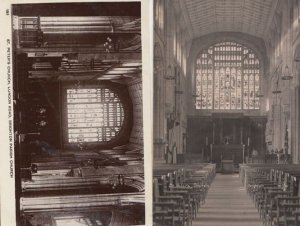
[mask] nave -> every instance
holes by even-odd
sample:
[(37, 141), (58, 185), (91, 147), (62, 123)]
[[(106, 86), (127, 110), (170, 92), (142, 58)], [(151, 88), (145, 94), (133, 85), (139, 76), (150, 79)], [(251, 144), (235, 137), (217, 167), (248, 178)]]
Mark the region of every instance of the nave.
[[(154, 188), (158, 185), (158, 192), (154, 189), (154, 222), (158, 225), (199, 225), (203, 226), (232, 225), (299, 226), (299, 206), (300, 135), (300, 0), (294, 0), (160, 0), (154, 0), (154, 80), (153, 175)], [(161, 170), (168, 167), (169, 171), (164, 173), (164, 177), (158, 177)]]
[(300, 222), (300, 201), (299, 192), (300, 172), (298, 164), (287, 165), (285, 164), (246, 164), (240, 165), (240, 170), (239, 174), (226, 174), (216, 173), (216, 169), (214, 164), (191, 164), (187, 165), (164, 165), (157, 166), (154, 172), (153, 189), (153, 221), (156, 226), (164, 225), (181, 226), (187, 226), (191, 225), (204, 226), (299, 226)]
[(200, 209), (198, 214), (193, 223), (194, 226), (261, 226), (263, 225), (258, 212), (255, 208), (254, 204), (246, 193), (246, 190), (241, 181), (238, 174), (217, 174), (209, 190), (206, 200), (205, 205)]

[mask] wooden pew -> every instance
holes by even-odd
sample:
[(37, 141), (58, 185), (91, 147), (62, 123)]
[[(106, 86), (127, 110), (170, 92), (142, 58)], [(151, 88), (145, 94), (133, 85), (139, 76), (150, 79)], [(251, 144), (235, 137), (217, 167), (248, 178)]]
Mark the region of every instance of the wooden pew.
[(291, 226), (294, 224), (295, 220), (295, 216), (293, 215), (293, 211), (295, 211), (300, 210), (300, 198), (298, 197), (292, 196), (294, 197), (279, 197), (276, 199), (277, 205), (276, 218), (275, 216), (274, 221), (270, 223), (270, 225), (281, 226)]
[(159, 226), (168, 225), (173, 226), (177, 225), (180, 226), (184, 226), (186, 221), (187, 221), (186, 216), (184, 210), (184, 204), (183, 197), (179, 196), (164, 195), (163, 187), (159, 186), (158, 178), (154, 178), (153, 183), (153, 221), (155, 225)]
[(298, 211), (300, 210), (299, 193), (300, 169), (300, 165), (296, 164), (292, 165), (282, 164), (267, 164), (263, 165), (255, 164), (249, 164), (245, 165), (242, 165), (240, 169), (240, 178), (247, 187), (247, 191), (254, 201), (263, 220), (266, 225), (285, 226), (289, 226), (296, 225), (299, 218)]
[(195, 165), (183, 168), (178, 167), (178, 165), (172, 167), (168, 166), (163, 166), (162, 169), (154, 171), (154, 209), (153, 220), (156, 225), (191, 225), (202, 203), (204, 203), (206, 193), (215, 175), (215, 165), (204, 164), (202, 165)]

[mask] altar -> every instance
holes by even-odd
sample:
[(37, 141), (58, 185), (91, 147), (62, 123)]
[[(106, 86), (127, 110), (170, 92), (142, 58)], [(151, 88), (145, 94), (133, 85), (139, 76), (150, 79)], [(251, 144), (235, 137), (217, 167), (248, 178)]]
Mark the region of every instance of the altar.
[[(233, 166), (236, 171), (238, 168), (238, 164), (245, 162), (247, 158), (251, 157), (251, 150), (256, 150), (260, 154), (264, 153), (265, 141), (264, 137), (266, 118), (261, 116), (247, 116), (242, 113), (226, 113), (211, 113), (210, 115), (192, 116), (188, 117), (187, 134), (187, 154), (198, 154), (198, 156), (203, 155), (203, 161), (208, 162), (215, 163), (219, 170), (222, 168), (230, 171)], [(227, 162), (227, 160), (232, 162)]]
[(233, 160), (222, 160), (221, 163), (221, 172), (224, 173), (233, 173), (235, 172), (235, 168)]
[(211, 147), (211, 162), (217, 164), (217, 167), (221, 169), (222, 172), (226, 171), (227, 172), (234, 172), (234, 169), (238, 167), (239, 163), (243, 163), (243, 145), (237, 144), (212, 144)]

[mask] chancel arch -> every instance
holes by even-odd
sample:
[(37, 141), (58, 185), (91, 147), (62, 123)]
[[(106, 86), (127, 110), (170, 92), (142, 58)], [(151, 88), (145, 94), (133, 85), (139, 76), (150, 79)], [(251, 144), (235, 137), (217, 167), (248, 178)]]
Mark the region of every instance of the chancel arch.
[[(250, 157), (254, 153), (260, 155), (264, 154), (265, 144), (265, 133), (267, 109), (265, 104), (266, 100), (265, 95), (267, 91), (265, 84), (269, 75), (267, 68), (269, 64), (264, 41), (260, 38), (246, 34), (233, 32), (220, 32), (210, 34), (194, 39), (190, 50), (187, 71), (190, 76), (189, 81), (189, 87), (187, 94), (192, 97), (188, 100), (189, 111), (187, 123), (187, 153), (191, 155), (198, 154), (203, 156), (204, 160), (213, 162), (218, 164), (225, 160), (232, 160), (236, 163), (240, 163), (246, 161), (245, 156)], [(225, 155), (224, 149), (228, 150), (229, 156)]]

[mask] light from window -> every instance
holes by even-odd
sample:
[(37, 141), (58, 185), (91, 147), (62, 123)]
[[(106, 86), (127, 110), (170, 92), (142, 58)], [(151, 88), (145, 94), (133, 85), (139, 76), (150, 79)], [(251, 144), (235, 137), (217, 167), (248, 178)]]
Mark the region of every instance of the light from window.
[(155, 22), (158, 27), (161, 30), (159, 31), (163, 31), (164, 27), (164, 1), (160, 0), (157, 0), (155, 6)]
[(259, 91), (260, 77), (260, 63), (256, 55), (252, 50), (244, 46), (234, 42), (223, 42), (212, 46), (202, 51), (198, 56), (196, 63), (196, 109), (219, 110), (250, 110), (259, 109), (259, 99), (257, 96)]
[(67, 109), (68, 131), (68, 139), (69, 143), (96, 142), (104, 142), (109, 141), (118, 134), (122, 126), (124, 118), (124, 110), (121, 101), (115, 93), (109, 89), (105, 88), (89, 88), (87, 89), (67, 89)]

